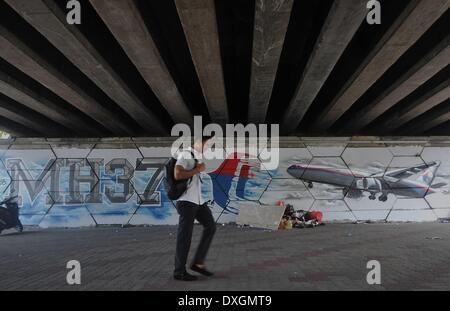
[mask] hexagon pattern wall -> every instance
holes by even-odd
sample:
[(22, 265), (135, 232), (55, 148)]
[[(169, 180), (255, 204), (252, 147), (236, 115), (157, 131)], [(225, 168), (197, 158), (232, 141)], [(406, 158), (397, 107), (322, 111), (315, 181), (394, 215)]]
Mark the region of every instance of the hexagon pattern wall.
[[(256, 156), (251, 160), (244, 156), (235, 157), (227, 152), (227, 159), (206, 162), (208, 169), (203, 179), (203, 194), (206, 199), (215, 200), (213, 213), (220, 223), (235, 221), (242, 201), (248, 201), (255, 205), (276, 204), (280, 201), (293, 205), (295, 209), (323, 211), (325, 221), (430, 221), (450, 217), (450, 146), (433, 145), (428, 142), (391, 144), (387, 143), (358, 144), (350, 141), (341, 142), (306, 143), (298, 147), (280, 148), (280, 164), (276, 170), (267, 170)], [(150, 144), (141, 139), (71, 141), (40, 140), (36, 141), (20, 140), (0, 146), (0, 188), (1, 198), (18, 195), (23, 224), (45, 227), (68, 227), (91, 226), (108, 224), (139, 225), (176, 224), (178, 217), (172, 201), (167, 198), (164, 189), (164, 165), (170, 156), (170, 146), (159, 146), (156, 140)]]

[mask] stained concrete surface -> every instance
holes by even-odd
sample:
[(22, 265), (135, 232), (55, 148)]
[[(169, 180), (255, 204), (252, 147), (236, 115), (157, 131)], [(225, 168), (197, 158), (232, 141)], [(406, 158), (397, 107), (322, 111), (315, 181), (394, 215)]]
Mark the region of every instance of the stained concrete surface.
[[(331, 224), (313, 229), (297, 229), (286, 231), (272, 231), (232, 226), (219, 226), (207, 264), (217, 275), (209, 279), (201, 276), (197, 282), (187, 283), (171, 280), (176, 230), (176, 226), (160, 226), (127, 228), (105, 227), (101, 228), (44, 230), (28, 228), (22, 235), (10, 230), (0, 235), (0, 290), (222, 290), (280, 290), (284, 291), (299, 290), (450, 290), (450, 225), (442, 223), (410, 223), (406, 224)], [(67, 265), (68, 260), (78, 260), (81, 264), (81, 285), (73, 286), (66, 285)], [(381, 265), (381, 285), (367, 285), (366, 278), (369, 271), (366, 267), (368, 260), (378, 260)], [(196, 225), (192, 252), (197, 244), (202, 229)]]

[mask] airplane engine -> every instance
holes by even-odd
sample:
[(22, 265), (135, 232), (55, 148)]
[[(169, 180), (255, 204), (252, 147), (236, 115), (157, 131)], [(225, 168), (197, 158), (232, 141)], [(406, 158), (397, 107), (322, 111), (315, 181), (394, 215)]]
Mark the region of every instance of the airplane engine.
[(344, 191), (344, 195), (348, 198), (358, 198), (362, 197), (363, 193), (361, 190), (357, 189), (349, 189), (348, 192), (345, 188)]
[(376, 178), (364, 178), (363, 181), (363, 186), (365, 190), (373, 192), (381, 192), (382, 190), (382, 185), (380, 180)]

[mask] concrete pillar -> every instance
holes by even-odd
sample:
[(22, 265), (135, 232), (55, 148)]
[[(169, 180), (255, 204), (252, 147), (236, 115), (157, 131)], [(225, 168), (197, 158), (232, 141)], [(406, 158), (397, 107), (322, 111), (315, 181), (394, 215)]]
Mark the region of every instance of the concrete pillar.
[(130, 135), (134, 133), (128, 126), (121, 121), (121, 117), (114, 114), (99, 103), (74, 83), (59, 70), (50, 64), (27, 46), (19, 39), (2, 26), (0, 26), (0, 57), (46, 87), (54, 93), (65, 100), (109, 130), (114, 134), (118, 136)]
[(265, 121), (280, 58), (289, 22), (293, 4), (293, 0), (280, 1), (278, 0), (256, 0), (255, 11), (255, 20), (253, 38), (253, 45), (252, 66), (249, 103), (248, 121), (252, 123), (264, 123)]
[(312, 126), (315, 131), (324, 131), (328, 129), (382, 76), (411, 46), (415, 44), (420, 37), (447, 11), (450, 5), (450, 1), (446, 0), (412, 0), (403, 13), (387, 32), (353, 76), (344, 87), (342, 92), (328, 105), (317, 119), (316, 123)]
[(212, 121), (221, 124), (227, 123), (229, 116), (226, 96), (219, 41), (216, 16), (214, 0), (175, 0), (176, 5), (180, 20), (182, 24), (186, 38), (197, 73), (209, 112)]
[(355, 114), (351, 122), (349, 122), (345, 129), (350, 133), (354, 133), (359, 131), (387, 111), (396, 104), (409, 95), (443, 69), (449, 64), (450, 54), (450, 35), (445, 40), (412, 67), (400, 78), (396, 81), (387, 89), (383, 92), (373, 101)]
[(285, 112), (282, 122), (281, 127), (282, 132), (286, 134), (292, 133), (298, 126), (332, 71), (347, 46), (360, 26), (366, 15), (366, 1), (362, 0), (337, 0), (333, 4), (328, 15), (302, 77), (297, 88), (294, 96)]
[(386, 119), (380, 124), (376, 124), (382, 134), (386, 134), (398, 128), (417, 117), (433, 108), (442, 103), (450, 97), (450, 79), (442, 83), (436, 87), (432, 89), (422, 96), (409, 104), (402, 109), (402, 110)]
[(160, 54), (148, 30), (142, 17), (135, 4), (132, 0), (90, 0), (92, 5), (105, 23), (136, 67), (144, 79), (151, 88), (163, 106), (171, 116), (174, 122), (192, 124), (193, 120), (193, 116), (185, 103)]
[(37, 133), (39, 133), (43, 136), (55, 137), (58, 136), (64, 137), (68, 133), (67, 129), (52, 123), (47, 119), (41, 115), (26, 108), (22, 106), (18, 103), (5, 96), (0, 94), (0, 115), (10, 120), (22, 125), (27, 128)]
[(22, 125), (1, 116), (0, 117), (0, 130), (8, 133), (12, 136), (17, 137), (36, 137), (41, 135), (37, 133), (32, 130), (27, 128)]
[(403, 135), (416, 135), (426, 133), (427, 131), (437, 127), (449, 121), (450, 121), (450, 100), (448, 100), (441, 104), (440, 104), (434, 109), (425, 114), (423, 117), (420, 117), (420, 122), (409, 123), (408, 126), (402, 128), (400, 134)]
[(50, 0), (35, 0), (31, 2), (28, 0), (5, 0), (9, 5), (44, 36), (76, 66), (138, 123), (143, 128), (152, 133), (162, 134), (167, 133), (164, 125), (153, 114), (134, 94), (127, 85), (81, 33), (75, 25), (69, 25), (66, 21), (66, 16), (54, 2)]
[(52, 102), (34, 91), (21, 82), (9, 76), (0, 70), (0, 92), (17, 102), (35, 111), (44, 115), (55, 122), (64, 126), (65, 127), (82, 136), (102, 136), (102, 132), (99, 127), (97, 128), (88, 124), (82, 116), (73, 113), (59, 104)]

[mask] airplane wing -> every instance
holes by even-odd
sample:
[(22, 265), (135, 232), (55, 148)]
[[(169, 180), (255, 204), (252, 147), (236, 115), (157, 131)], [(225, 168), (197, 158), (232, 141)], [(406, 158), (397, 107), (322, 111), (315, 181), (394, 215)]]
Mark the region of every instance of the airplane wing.
[(434, 167), (438, 166), (438, 163), (434, 162), (424, 164), (407, 168), (403, 168), (386, 172), (384, 175), (392, 178), (401, 179), (405, 179), (417, 174), (418, 174), (432, 167)]
[(442, 183), (433, 184), (431, 187), (432, 188), (437, 189), (445, 187), (449, 184), (445, 183), (442, 182)]

